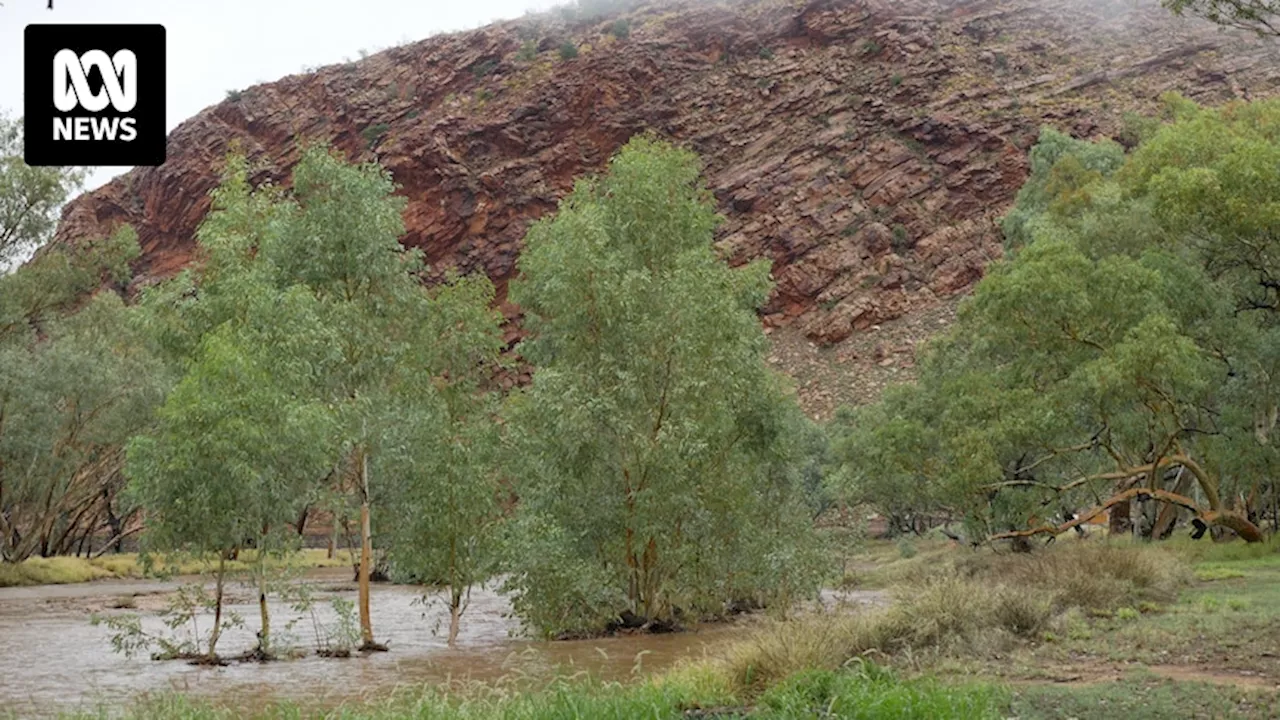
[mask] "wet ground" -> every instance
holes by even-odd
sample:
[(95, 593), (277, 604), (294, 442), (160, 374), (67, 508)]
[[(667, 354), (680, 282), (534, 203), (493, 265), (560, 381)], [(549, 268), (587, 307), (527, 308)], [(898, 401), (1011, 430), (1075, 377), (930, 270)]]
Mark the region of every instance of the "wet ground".
[[(539, 642), (518, 638), (519, 624), (510, 618), (507, 600), (491, 589), (475, 589), (463, 620), (457, 648), (446, 647), (447, 611), (437, 597), (424, 603), (421, 588), (377, 584), (372, 593), (374, 632), (392, 651), (343, 659), (310, 657), (264, 664), (234, 664), (224, 667), (195, 667), (179, 661), (154, 662), (147, 657), (127, 659), (111, 650), (109, 629), (90, 625), (92, 614), (141, 614), (146, 630), (159, 633), (164, 627), (157, 614), (179, 583), (156, 581), (107, 581), (76, 585), (0, 588), (0, 707), (23, 717), (122, 704), (140, 693), (175, 690), (249, 707), (277, 698), (334, 705), (424, 684), (507, 681), (584, 673), (607, 679), (622, 679), (667, 668), (683, 657), (698, 657), (707, 649), (741, 634), (752, 621), (702, 626), (698, 631), (660, 635), (638, 635), (580, 641)], [(258, 610), (250, 588), (230, 587), (230, 609), (244, 617), (247, 628), (224, 631), (218, 654), (229, 657), (254, 646)], [(356, 599), (349, 569), (314, 571), (307, 576), (323, 606), (322, 619), (332, 621), (326, 598), (334, 596)], [(293, 646), (310, 651), (314, 636), (308, 615), (289, 632)], [(297, 614), (284, 604), (272, 603), (273, 632), (279, 633)], [(207, 630), (211, 618), (201, 617), (201, 633)]]

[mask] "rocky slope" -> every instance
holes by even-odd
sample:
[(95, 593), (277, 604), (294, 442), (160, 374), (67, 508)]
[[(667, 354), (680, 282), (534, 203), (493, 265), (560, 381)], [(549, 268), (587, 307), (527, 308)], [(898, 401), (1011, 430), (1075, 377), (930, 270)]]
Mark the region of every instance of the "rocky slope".
[[(171, 275), (193, 258), (193, 232), (206, 210), (221, 160), (234, 139), (261, 169), (256, 179), (285, 180), (301, 139), (325, 139), (357, 160), (378, 160), (392, 172), (408, 198), (406, 244), (423, 248), (435, 269), (484, 270), (505, 290), (528, 222), (552, 210), (578, 174), (601, 170), (611, 153), (635, 133), (650, 129), (699, 152), (725, 218), (717, 243), (735, 264), (763, 256), (773, 261), (777, 286), (762, 318), (793, 346), (831, 345), (885, 322), (938, 308), (973, 284), (1001, 250), (994, 221), (1010, 203), (1027, 172), (1025, 153), (1043, 123), (1083, 136), (1123, 136), (1125, 112), (1155, 112), (1159, 93), (1174, 89), (1207, 104), (1274, 93), (1280, 84), (1278, 45), (1167, 15), (1154, 0), (737, 0), (628, 4), (613, 15), (569, 21), (555, 12), (392, 48), (364, 59), (248, 88), (186, 121), (171, 134), (166, 165), (135, 170), (67, 207), (55, 242), (72, 243), (129, 222), (137, 228), (145, 252), (137, 265), (141, 284)], [(834, 350), (851, 372), (910, 364), (910, 352), (877, 346), (874, 351)], [(805, 392), (815, 414), (825, 414), (839, 397)], [(558, 48), (574, 44), (579, 55), (564, 60)]]

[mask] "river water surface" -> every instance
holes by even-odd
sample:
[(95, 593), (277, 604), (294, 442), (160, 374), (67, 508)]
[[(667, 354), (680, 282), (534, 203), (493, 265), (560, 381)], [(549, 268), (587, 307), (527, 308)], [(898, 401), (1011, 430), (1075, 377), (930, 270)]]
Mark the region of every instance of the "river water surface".
[[(11, 711), (22, 717), (120, 705), (141, 694), (177, 690), (238, 707), (253, 707), (277, 698), (332, 705), (385, 695), (393, 689), (451, 682), (511, 680), (587, 673), (603, 679), (622, 679), (667, 668), (682, 658), (701, 655), (707, 649), (741, 634), (749, 620), (725, 625), (709, 625), (693, 632), (658, 635), (636, 635), (580, 641), (538, 642), (515, 638), (520, 626), (508, 617), (510, 607), (504, 597), (490, 589), (475, 590), (462, 622), (457, 648), (446, 647), (447, 612), (438, 600), (422, 603), (422, 588), (375, 584), (371, 598), (376, 639), (389, 645), (392, 651), (347, 659), (325, 659), (313, 656), (264, 664), (234, 663), (225, 667), (195, 667), (179, 661), (155, 662), (146, 657), (126, 658), (111, 651), (109, 629), (90, 625), (91, 614), (140, 614), (146, 629), (155, 632), (164, 628), (155, 612), (162, 608), (178, 582), (118, 580), (71, 585), (0, 589), (0, 712)], [(252, 590), (236, 586), (229, 590), (230, 609), (244, 617), (247, 627), (225, 632), (217, 650), (229, 657), (254, 646), (258, 611)], [(332, 595), (356, 599), (349, 569), (309, 572), (308, 576), (326, 612)], [(306, 617), (291, 630), (293, 645), (309, 650), (315, 636)], [(298, 615), (284, 605), (272, 604), (273, 634)], [(112, 609), (125, 599), (137, 609)], [(211, 619), (203, 617), (203, 632)]]

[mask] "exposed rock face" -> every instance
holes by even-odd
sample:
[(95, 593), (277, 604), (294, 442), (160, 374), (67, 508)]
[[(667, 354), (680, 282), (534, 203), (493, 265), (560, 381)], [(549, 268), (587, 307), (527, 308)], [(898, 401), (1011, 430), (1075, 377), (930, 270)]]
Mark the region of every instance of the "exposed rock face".
[[(1080, 136), (1120, 135), (1123, 111), (1154, 112), (1159, 94), (1172, 89), (1207, 103), (1274, 93), (1280, 81), (1277, 45), (1168, 15), (1152, 0), (759, 0), (727, 3), (654, 2), (629, 12), (630, 35), (621, 40), (608, 33), (612, 19), (566, 25), (546, 15), (426, 40), (352, 62), (254, 87), (185, 121), (169, 138), (169, 160), (163, 167), (138, 169), (70, 204), (55, 241), (69, 244), (131, 222), (145, 249), (136, 266), (144, 283), (171, 275), (193, 258), (193, 237), (232, 139), (262, 168), (257, 179), (286, 180), (300, 140), (326, 140), (358, 160), (378, 160), (392, 172), (408, 198), (406, 244), (423, 248), (436, 269), (485, 270), (504, 292), (529, 222), (553, 210), (578, 175), (601, 170), (611, 154), (632, 135), (649, 129), (699, 152), (724, 216), (717, 243), (735, 264), (762, 257), (772, 260), (778, 287), (763, 313), (766, 325), (789, 325), (821, 345), (839, 342), (854, 332), (935, 304), (970, 287), (1001, 249), (995, 219), (1007, 208), (1027, 173), (1026, 151), (1045, 122)], [(563, 61), (556, 49), (568, 39), (579, 45), (579, 57)]]

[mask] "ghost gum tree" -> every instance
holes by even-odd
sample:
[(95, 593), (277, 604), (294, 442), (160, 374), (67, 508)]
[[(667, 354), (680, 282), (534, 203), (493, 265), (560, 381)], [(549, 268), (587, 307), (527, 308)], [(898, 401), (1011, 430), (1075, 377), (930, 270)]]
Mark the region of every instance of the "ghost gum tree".
[(510, 297), (524, 308), (531, 337), (518, 348), (536, 367), (530, 388), (513, 396), (509, 410), (519, 505), (513, 531), (511, 588), (517, 612), (535, 629), (550, 635), (596, 632), (612, 624), (672, 624), (683, 618), (722, 614), (735, 603), (758, 603), (814, 589), (817, 564), (799, 488), (798, 463), (787, 463), (802, 419), (794, 400), (764, 363), (765, 338), (754, 311), (769, 293), (769, 267), (762, 261), (734, 270), (716, 256), (712, 242), (717, 219), (694, 155), (642, 136), (625, 145), (602, 178), (581, 180), (554, 216), (532, 226)]
[(416, 275), (422, 268), (421, 252), (403, 249), (398, 239), (405, 232), (401, 215), (405, 200), (393, 194), (396, 187), (389, 174), (377, 164), (349, 165), (327, 149), (316, 146), (306, 151), (293, 176), (293, 191), (300, 208), (263, 253), (280, 278), (305, 286), (314, 296), (322, 322), (334, 332), (336, 358), (323, 379), (323, 393), (335, 412), (343, 454), (340, 462), (342, 489), (356, 495), (360, 512), (359, 611), (363, 649), (385, 649), (373, 639), (369, 585), (373, 556), (371, 514), (374, 490), (370, 475), (371, 456), (379, 450), (379, 436), (386, 427), (387, 388), (392, 387), (415, 345), (417, 329), (424, 311), (423, 288)]
[[(1089, 144), (1046, 130), (1033, 154), (1032, 175), (1005, 223), (1010, 257), (994, 266), (963, 305), (956, 326), (928, 350), (918, 383), (890, 392), (882, 404), (846, 415), (838, 448), (844, 463), (843, 490), (857, 497), (891, 504), (899, 487), (923, 494), (923, 504), (967, 513), (972, 534), (1025, 542), (1030, 535), (1063, 533), (1105, 510), (1126, 519), (1130, 500), (1149, 508), (1138, 530), (1151, 537), (1168, 535), (1180, 510), (1190, 511), (1197, 538), (1211, 525), (1228, 528), (1249, 542), (1262, 539), (1257, 524), (1268, 506), (1276, 523), (1275, 435), (1280, 345), (1277, 245), (1280, 230), (1280, 102), (1234, 104), (1212, 111), (1169, 96), (1168, 121), (1126, 158), (1119, 146)], [(875, 419), (894, 418), (888, 428)]]

